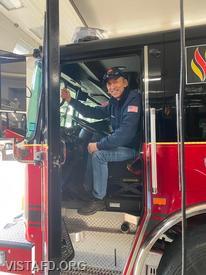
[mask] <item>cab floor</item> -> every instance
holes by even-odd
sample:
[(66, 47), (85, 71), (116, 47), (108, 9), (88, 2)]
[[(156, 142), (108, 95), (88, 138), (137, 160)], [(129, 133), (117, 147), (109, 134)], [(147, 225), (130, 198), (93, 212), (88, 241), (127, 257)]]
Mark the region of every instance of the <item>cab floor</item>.
[[(137, 217), (123, 213), (111, 212), (97, 212), (96, 214), (89, 216), (82, 216), (78, 214), (76, 210), (63, 208), (62, 213), (75, 251), (75, 256), (72, 261), (85, 263), (86, 267), (85, 271), (78, 271), (80, 273), (75, 273), (76, 271), (72, 271), (66, 274), (121, 274), (128, 256), (134, 239), (134, 235), (137, 227), (138, 217)], [(129, 228), (126, 234), (121, 231), (121, 226), (125, 221), (129, 223)]]

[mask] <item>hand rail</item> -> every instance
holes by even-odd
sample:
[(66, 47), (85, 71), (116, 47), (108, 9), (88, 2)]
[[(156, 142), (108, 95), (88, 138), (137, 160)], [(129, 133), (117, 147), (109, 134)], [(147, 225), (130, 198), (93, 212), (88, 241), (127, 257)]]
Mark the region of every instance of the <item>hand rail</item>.
[(156, 137), (156, 112), (155, 108), (150, 108), (150, 116), (151, 134), (151, 164), (152, 182), (152, 192), (153, 194), (157, 194), (158, 190), (157, 185), (157, 162)]

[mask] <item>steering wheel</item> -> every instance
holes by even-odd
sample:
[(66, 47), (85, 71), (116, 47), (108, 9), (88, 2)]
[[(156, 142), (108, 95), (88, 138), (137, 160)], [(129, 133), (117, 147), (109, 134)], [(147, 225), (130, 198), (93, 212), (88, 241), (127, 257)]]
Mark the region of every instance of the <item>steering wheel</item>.
[(104, 132), (98, 130), (93, 127), (92, 127), (90, 123), (84, 120), (77, 117), (72, 117), (72, 121), (73, 120), (82, 127), (89, 131), (90, 132), (94, 133), (105, 134)]

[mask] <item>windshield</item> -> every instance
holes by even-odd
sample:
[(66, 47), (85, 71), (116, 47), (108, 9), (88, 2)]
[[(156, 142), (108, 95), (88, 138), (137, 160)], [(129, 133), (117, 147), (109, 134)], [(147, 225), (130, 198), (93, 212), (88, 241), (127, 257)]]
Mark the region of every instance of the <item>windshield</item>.
[(26, 61), (24, 56), (20, 56), (5, 52), (0, 51), (0, 136), (4, 136), (7, 130), (17, 133), (21, 135), (25, 135), (25, 125), (26, 103), (26, 79), (27, 81), (26, 72)]
[(40, 60), (36, 60), (35, 68), (32, 80), (31, 95), (31, 96), (28, 107), (27, 118), (27, 128), (26, 139), (29, 141), (34, 138), (36, 132), (38, 117), (39, 109), (41, 100), (42, 84), (42, 64)]

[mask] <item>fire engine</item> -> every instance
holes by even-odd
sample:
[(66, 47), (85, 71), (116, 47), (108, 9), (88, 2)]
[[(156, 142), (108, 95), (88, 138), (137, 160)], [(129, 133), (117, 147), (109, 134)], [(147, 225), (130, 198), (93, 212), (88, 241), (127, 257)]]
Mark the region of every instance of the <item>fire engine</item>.
[[(180, 177), (180, 160), (181, 150), (179, 116), (180, 48), (179, 30), (70, 44), (59, 48), (58, 41), (58, 18), (52, 9), (48, 15), (46, 29), (45, 46), (42, 51), (36, 50), (34, 55), (35, 65), (26, 117), (26, 129), (13, 124), (5, 126), (4, 121), (12, 111), (7, 109), (1, 109), (2, 132), (3, 138), (14, 138), (14, 156), (16, 160), (26, 164), (25, 197), (24, 218), (18, 220), (10, 227), (0, 230), (0, 271), (18, 274), (58, 274), (63, 271), (72, 274), (151, 274), (170, 275), (181, 274), (182, 262), (182, 250), (186, 250), (185, 275), (204, 274), (206, 269), (206, 221), (206, 107), (205, 103), (206, 93), (205, 85), (206, 77), (206, 48), (205, 25), (186, 29), (186, 83), (184, 87), (184, 129), (184, 147), (185, 201), (185, 217), (182, 208), (182, 196), (183, 188)], [(67, 87), (75, 98), (91, 106), (102, 105), (109, 99), (101, 79), (106, 67), (115, 66), (127, 71), (130, 88), (137, 88), (141, 91), (143, 111), (141, 127), (142, 139), (136, 158), (130, 161), (109, 163), (109, 175), (107, 195), (105, 199), (105, 209), (90, 216), (82, 216), (77, 213), (77, 209), (84, 206), (84, 201), (79, 198), (84, 177), (87, 155), (87, 145), (94, 134), (102, 135), (108, 134), (109, 128), (108, 121), (86, 119), (65, 103), (60, 104), (60, 88)], [(25, 57), (10, 54), (10, 58), (2, 59), (4, 63), (27, 62)], [(186, 224), (184, 229), (182, 221)], [(141, 168), (141, 174), (137, 173)]]

